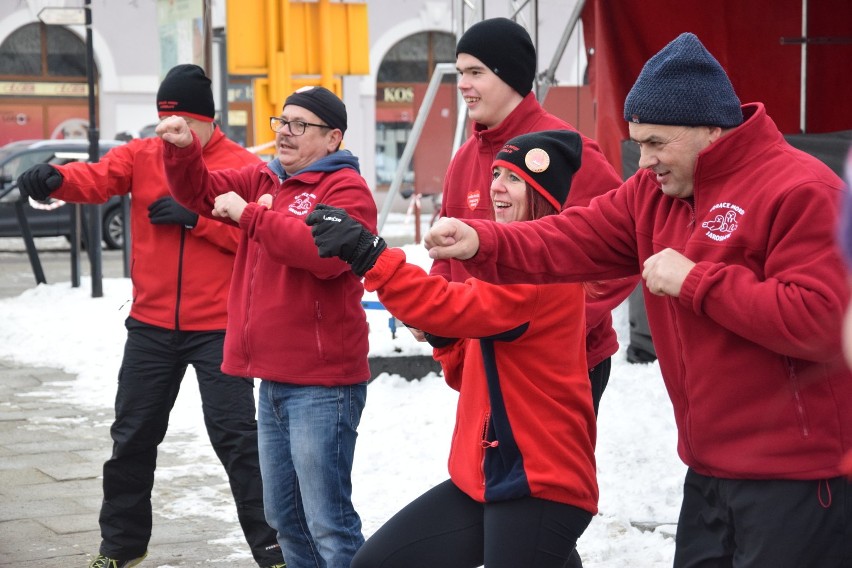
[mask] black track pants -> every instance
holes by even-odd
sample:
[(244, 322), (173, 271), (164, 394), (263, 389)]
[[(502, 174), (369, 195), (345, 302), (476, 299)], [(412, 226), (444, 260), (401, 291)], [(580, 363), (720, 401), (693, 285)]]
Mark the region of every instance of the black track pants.
[(708, 477), (696, 473), (691, 469), (687, 472), (684, 488), (684, 497), (677, 530), (674, 568), (852, 568), (852, 486), (843, 478), (804, 481), (792, 480), (737, 480)]
[(206, 428), (213, 448), (225, 468), (236, 505), (239, 521), (256, 561), (262, 566), (283, 562), (274, 531), (266, 523), (263, 510), (262, 484), (259, 467), (253, 381), (223, 374), (220, 369), (225, 332), (182, 332), (155, 327), (128, 317), (126, 324), (128, 334), (119, 376), (115, 405), (115, 420), (111, 428), (113, 443), (112, 457), (103, 465), (104, 497), (99, 519), (102, 537), (100, 552), (114, 558), (125, 559), (139, 556), (147, 550), (152, 528), (151, 492), (153, 487), (158, 447), (166, 433), (171, 412), (188, 364), (195, 367)]
[(593, 405), (595, 414), (597, 416), (601, 399), (608, 383), (611, 371), (611, 358), (606, 358), (597, 365), (589, 369), (588, 372), (592, 390)]

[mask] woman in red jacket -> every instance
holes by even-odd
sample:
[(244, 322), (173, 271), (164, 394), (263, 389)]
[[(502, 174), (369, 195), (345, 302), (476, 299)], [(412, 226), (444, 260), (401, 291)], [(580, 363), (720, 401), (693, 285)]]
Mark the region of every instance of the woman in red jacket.
[[(596, 428), (586, 364), (584, 288), (582, 284), (500, 286), (472, 279), (454, 284), (439, 276), (428, 276), (420, 267), (406, 263), (402, 249), (387, 249), (382, 240), (361, 227), (344, 210), (318, 205), (308, 219), (321, 256), (338, 256), (351, 263), (356, 274), (365, 275), (365, 289), (375, 291), (390, 312), (429, 334), (448, 384), (460, 392), (449, 463), (450, 479), (430, 490), (395, 515), (368, 540), (353, 559), (352, 568), (436, 566), (446, 567), (562, 567), (597, 510), (598, 493), (594, 454)], [(558, 213), (567, 197), (571, 178), (580, 166), (581, 136), (565, 129), (516, 136), (503, 146), (492, 165), (491, 196), (495, 220), (504, 223), (534, 219)]]

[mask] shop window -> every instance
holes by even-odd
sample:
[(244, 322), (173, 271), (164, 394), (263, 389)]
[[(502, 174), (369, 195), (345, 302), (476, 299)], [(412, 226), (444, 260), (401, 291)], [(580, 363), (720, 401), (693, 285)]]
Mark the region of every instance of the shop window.
[[(417, 87), (424, 87), (430, 80), (436, 64), (455, 62), (455, 36), (449, 33), (437, 32), (422, 32), (407, 37), (393, 46), (384, 57), (377, 74), (376, 155), (376, 182), (378, 187), (386, 188), (394, 178), (417, 112), (413, 95)], [(413, 187), (415, 174), (413, 161), (403, 178), (403, 190)], [(449, 75), (441, 79), (445, 83), (455, 83), (455, 76)]]
[(47, 50), (47, 74), (51, 76), (73, 76), (86, 77), (86, 62), (85, 43), (69, 30), (59, 26), (46, 26)]
[(68, 29), (60, 26), (48, 26), (40, 22), (25, 24), (10, 34), (0, 43), (0, 82), (7, 86), (0, 98), (0, 145), (17, 140), (38, 139), (85, 138), (88, 134), (88, 92), (85, 41)]
[[(455, 63), (455, 36), (451, 34), (438, 32), (422, 32), (408, 37), (394, 45), (388, 52), (381, 64), (377, 76), (377, 83), (428, 83), (435, 65), (439, 63)], [(444, 77), (443, 82), (454, 82), (452, 75)]]
[(19, 75), (36, 76), (41, 75), (41, 36), (38, 24), (29, 24), (10, 34), (0, 47), (0, 75)]

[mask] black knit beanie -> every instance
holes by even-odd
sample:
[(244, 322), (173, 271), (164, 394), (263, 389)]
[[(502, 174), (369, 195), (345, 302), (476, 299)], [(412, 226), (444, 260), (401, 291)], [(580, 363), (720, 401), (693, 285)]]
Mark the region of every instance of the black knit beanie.
[(504, 166), (517, 174), (546, 198), (554, 206), (557, 211), (561, 210), (568, 196), (572, 178), (581, 165), (582, 139), (578, 133), (568, 130), (551, 130), (529, 133), (515, 137), (508, 141), (497, 154), (492, 166)]
[(210, 79), (206, 76), (202, 68), (193, 64), (180, 64), (169, 70), (159, 87), (157, 95), (157, 104), (159, 117), (163, 118), (172, 115), (184, 116), (206, 122), (212, 122), (215, 115), (215, 108)]
[(481, 21), (471, 26), (460, 38), (457, 45), (456, 54), (465, 53), (477, 58), (503, 81), (510, 86), (522, 96), (526, 96), (531, 90), (535, 75), (537, 61), (535, 49), (529, 34), (524, 27), (507, 18), (494, 18)]
[(683, 33), (667, 45), (645, 64), (637, 80), (628, 94), (624, 106), (624, 117), (628, 122), (686, 126), (718, 126), (724, 128), (736, 127), (743, 122), (741, 104), (726, 73), (720, 64), (692, 33)]
[(319, 86), (307, 86), (299, 89), (288, 97), (284, 103), (284, 107), (291, 104), (302, 107), (314, 113), (329, 126), (345, 133), (347, 126), (347, 113), (345, 105), (338, 96), (326, 88)]

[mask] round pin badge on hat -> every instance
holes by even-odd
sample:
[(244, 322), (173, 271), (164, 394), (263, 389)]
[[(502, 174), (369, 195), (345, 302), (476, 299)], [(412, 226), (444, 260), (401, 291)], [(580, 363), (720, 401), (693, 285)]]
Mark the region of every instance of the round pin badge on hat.
[(525, 156), (525, 165), (532, 173), (540, 173), (546, 171), (550, 164), (550, 158), (547, 152), (540, 148), (534, 148), (529, 150)]

